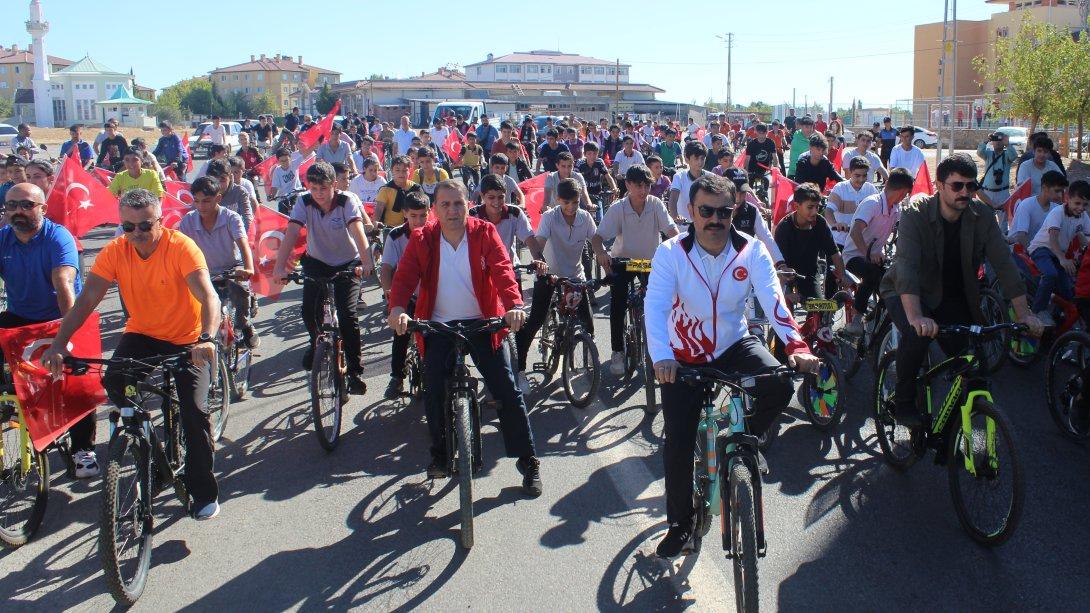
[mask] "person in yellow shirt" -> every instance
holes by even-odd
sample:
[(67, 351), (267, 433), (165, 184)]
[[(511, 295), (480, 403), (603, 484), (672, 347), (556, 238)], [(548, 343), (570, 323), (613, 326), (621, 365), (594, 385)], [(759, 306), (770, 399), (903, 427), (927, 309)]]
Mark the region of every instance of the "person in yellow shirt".
[(119, 198), (125, 193), (133, 189), (140, 188), (145, 189), (160, 198), (164, 195), (164, 188), (156, 170), (142, 168), (142, 159), (140, 153), (133, 149), (128, 149), (123, 158), (124, 170), (116, 174), (108, 187), (109, 191)]
[(409, 179), (411, 163), (410, 158), (404, 155), (397, 155), (391, 162), (391, 174), (394, 178), (381, 188), (375, 198), (374, 219), (378, 220), (388, 228), (394, 228), (405, 223), (403, 205), (405, 194), (411, 189), (421, 189), (418, 185)]
[(483, 150), (477, 142), (477, 138), (475, 132), (470, 132), (465, 135), (466, 143), (463, 147), (462, 152), (461, 165), (462, 171), (461, 173), (463, 182), (472, 193), (479, 184), (481, 177), (481, 171), (484, 161), (484, 154)]
[(434, 151), (428, 147), (422, 147), (417, 153), (417, 169), (413, 175), (412, 180), (421, 186), (432, 202), (434, 203), (436, 186), (441, 182), (450, 179), (449, 175), (445, 169), (436, 167), (436, 156)]

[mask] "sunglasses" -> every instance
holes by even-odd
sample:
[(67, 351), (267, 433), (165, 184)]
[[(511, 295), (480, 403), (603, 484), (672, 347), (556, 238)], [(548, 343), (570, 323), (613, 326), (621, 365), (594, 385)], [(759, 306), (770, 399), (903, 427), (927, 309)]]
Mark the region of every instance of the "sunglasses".
[(733, 211), (733, 207), (715, 207), (707, 205), (700, 205), (697, 209), (697, 211), (703, 219), (709, 219), (713, 217), (713, 215), (720, 220), (725, 220), (729, 218)]
[(956, 181), (944, 182), (949, 188), (955, 192), (960, 192), (964, 189), (967, 189), (970, 193), (979, 191), (980, 185), (974, 180), (969, 182)]
[(161, 219), (161, 217), (153, 220), (143, 221), (135, 224), (131, 222), (124, 222), (120, 225), (124, 233), (130, 233), (138, 229), (142, 232), (150, 232)]
[(29, 200), (7, 200), (4, 204), (5, 210), (12, 211), (19, 209), (26, 211), (29, 211), (42, 204)]

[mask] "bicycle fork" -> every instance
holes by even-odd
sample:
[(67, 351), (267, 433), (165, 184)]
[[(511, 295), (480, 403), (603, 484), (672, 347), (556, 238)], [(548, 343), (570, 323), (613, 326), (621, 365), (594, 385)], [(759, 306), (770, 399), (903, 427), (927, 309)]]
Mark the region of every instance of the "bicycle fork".
[[(975, 389), (968, 392), (964, 402), (961, 406), (962, 452), (966, 471), (975, 477), (979, 476), (973, 451), (974, 447), (974, 435), (971, 420), (971, 409), (977, 397), (982, 398), (991, 403), (992, 399), (989, 391), (985, 389)], [(987, 456), (988, 470), (994, 475), (998, 468), (998, 458), (996, 452), (996, 425), (994, 420), (985, 415), (985, 443)]]
[(721, 529), (723, 548), (729, 559), (735, 555), (732, 542), (731, 493), (729, 480), (730, 468), (736, 462), (743, 462), (749, 470), (751, 483), (753, 488), (757, 553), (758, 557), (764, 557), (767, 550), (767, 543), (765, 539), (762, 482), (757, 456), (758, 438), (746, 431), (745, 420), (745, 409), (750, 399), (732, 395), (729, 400), (730, 412), (730, 430), (717, 433), (715, 440), (716, 456), (724, 459), (723, 465), (727, 467), (727, 478), (719, 480), (721, 519)]

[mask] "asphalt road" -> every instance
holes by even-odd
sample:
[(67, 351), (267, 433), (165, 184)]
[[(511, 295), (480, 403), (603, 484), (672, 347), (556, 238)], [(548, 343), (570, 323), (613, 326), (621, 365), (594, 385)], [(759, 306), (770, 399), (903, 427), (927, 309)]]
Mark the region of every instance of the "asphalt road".
[[(427, 435), (420, 407), (380, 399), (388, 376), (390, 333), (381, 327), (377, 286), (372, 283), (363, 317), (368, 394), (348, 403), (340, 446), (330, 454), (321, 449), (311, 424), (305, 379), (299, 363), (306, 336), (297, 313), (301, 290), (290, 287), (276, 303), (262, 303), (258, 327), (264, 341), (254, 371), (252, 396), (235, 406), (215, 460), (222, 495), (222, 515), (206, 524), (188, 520), (168, 492), (158, 498), (153, 569), (138, 610), (279, 610), (283, 609), (448, 610), (729, 610), (733, 605), (733, 576), (713, 530), (700, 554), (667, 563), (653, 556), (654, 545), (665, 530), (661, 456), (661, 417), (645, 418), (640, 382), (620, 381), (605, 372), (599, 399), (584, 411), (568, 406), (556, 382), (542, 388), (540, 375), (532, 375), (531, 420), (542, 462), (544, 495), (535, 501), (524, 498), (513, 460), (504, 458), (495, 414), (486, 410), (484, 469), (476, 481), (476, 546), (468, 553), (458, 547), (457, 491), (453, 482), (425, 480)], [(872, 377), (865, 367), (853, 382), (848, 413), (835, 437), (821, 434), (794, 407), (784, 414), (778, 439), (769, 453), (764, 502), (770, 545), (760, 567), (762, 607), (767, 610), (917, 610), (1074, 609), (1090, 597), (1084, 569), (1090, 564), (1086, 449), (1059, 436), (1044, 406), (1042, 365), (1023, 371), (1007, 365), (994, 379), (996, 399), (1013, 422), (1026, 477), (1026, 505), (1022, 522), (1012, 540), (994, 551), (978, 547), (961, 531), (951, 503), (945, 470), (925, 459), (903, 475), (884, 465), (867, 422)], [(0, 551), (0, 590), (6, 611), (103, 610), (112, 607), (96, 553), (101, 480), (71, 482), (56, 457), (49, 508), (36, 539), (17, 551)], [(120, 316), (113, 291), (102, 308), (105, 347), (116, 345)], [(595, 322), (598, 350), (608, 358), (608, 313), (604, 294)], [(86, 245), (95, 249), (111, 231), (101, 230)]]

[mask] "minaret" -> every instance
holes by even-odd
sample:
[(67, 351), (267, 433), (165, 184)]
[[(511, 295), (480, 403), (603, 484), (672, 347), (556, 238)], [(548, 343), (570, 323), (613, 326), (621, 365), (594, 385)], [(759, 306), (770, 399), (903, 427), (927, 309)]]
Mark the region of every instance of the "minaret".
[(32, 82), (33, 86), (35, 105), (35, 122), (38, 127), (54, 127), (54, 120), (52, 98), (50, 83), (50, 69), (44, 43), (44, 38), (49, 28), (48, 22), (43, 19), (42, 9), (39, 0), (31, 0), (29, 10), (29, 19), (26, 23), (26, 29), (32, 37), (32, 52), (34, 56), (34, 73)]

